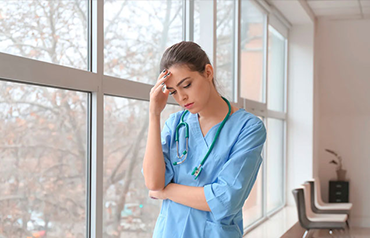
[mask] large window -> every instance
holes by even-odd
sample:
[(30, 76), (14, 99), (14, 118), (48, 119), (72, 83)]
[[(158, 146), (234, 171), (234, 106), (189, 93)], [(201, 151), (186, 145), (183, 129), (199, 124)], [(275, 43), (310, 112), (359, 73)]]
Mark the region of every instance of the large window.
[(218, 91), (230, 100), (233, 100), (234, 94), (234, 55), (235, 19), (235, 1), (217, 0), (217, 14), (216, 31), (217, 35), (216, 60), (216, 80), (218, 84)]
[[(263, 154), (263, 162), (256, 181), (244, 206), (244, 229), (248, 230), (284, 205), (284, 169), (285, 125), (286, 115), (285, 102), (286, 34), (281, 34), (281, 27), (271, 24), (269, 14), (258, 1), (200, 0), (189, 1), (177, 0), (126, 0), (84, 0), (78, 1), (65, 0), (41, 1), (0, 1), (0, 132), (0, 152), (2, 160), (0, 168), (0, 237), (90, 237), (94, 238), (151, 237), (160, 208), (160, 201), (149, 199), (141, 170), (147, 137), (149, 93), (158, 76), (160, 59), (166, 48), (185, 39), (190, 39), (201, 45), (214, 65), (216, 85), (220, 93), (248, 111), (263, 119), (269, 133)], [(176, 104), (173, 98), (169, 97), (168, 105), (162, 114), (162, 125), (171, 113), (181, 110)]]
[[(104, 199), (103, 222), (104, 238), (116, 237), (151, 238), (152, 234), (159, 211), (161, 203), (148, 197), (148, 191), (145, 186), (145, 182), (141, 171), (147, 137), (148, 125), (148, 109), (149, 103), (146, 101), (135, 100), (108, 96), (105, 96), (104, 125)], [(168, 105), (161, 115), (162, 126), (172, 112), (182, 109), (180, 107)]]
[[(280, 209), (285, 205), (285, 124), (286, 115), (285, 113), (286, 51), (286, 39), (281, 33), (271, 26), (267, 26), (268, 14), (258, 2), (245, 0), (241, 1), (240, 54), (240, 95), (244, 100), (247, 110), (254, 114), (263, 118), (267, 129), (267, 139), (263, 156), (263, 162), (257, 180), (243, 209), (248, 214), (244, 214), (244, 226), (247, 231), (264, 219)], [(270, 19), (274, 25), (278, 25), (280, 30), (285, 29), (282, 23), (275, 16)]]
[(0, 147), (0, 156), (1, 160), (0, 173), (0, 237), (86, 237), (86, 200), (87, 196), (86, 187), (87, 157), (87, 110), (88, 94), (75, 91), (57, 89), (0, 81)]
[(268, 109), (278, 111), (284, 112), (285, 108), (285, 74), (285, 56), (286, 58), (285, 50), (286, 39), (277, 31), (271, 26), (269, 26), (269, 32), (268, 63), (268, 105)]
[[(235, 79), (234, 70), (235, 62), (234, 58), (236, 53), (234, 46), (235, 37), (236, 1), (220, 0), (214, 1), (194, 0), (194, 42), (198, 43), (207, 53), (215, 70), (215, 76), (214, 74), (216, 88), (221, 95), (234, 102), (234, 95)], [(213, 44), (213, 28), (211, 23), (213, 18), (216, 18), (216, 24), (214, 27), (217, 35), (216, 42)], [(217, 10), (216, 14), (211, 10), (216, 3)], [(214, 47), (216, 51), (216, 55), (214, 57)]]
[(50, 1), (41, 0), (39, 1), (0, 1), (0, 52), (17, 55), (25, 57), (86, 70), (87, 70), (87, 43), (88, 29), (87, 22), (88, 16), (87, 5), (87, 0), (71, 1), (66, 0)]
[(263, 167), (262, 164), (258, 173), (257, 178), (253, 187), (243, 207), (243, 224), (246, 229), (248, 227), (252, 224), (258, 220), (263, 217), (263, 183), (262, 179), (263, 175)]
[(165, 49), (173, 44), (183, 40), (183, 1), (179, 0), (164, 1), (135, 1), (105, 0), (104, 10), (104, 68), (105, 74), (130, 80), (153, 84), (157, 79), (159, 71), (159, 61)]
[(284, 153), (285, 137), (284, 133), (285, 129), (284, 122), (285, 121), (271, 118), (268, 118), (267, 121), (268, 131), (268, 135), (266, 143), (267, 153), (267, 157), (265, 158), (267, 166), (267, 180), (266, 184), (267, 188), (267, 211), (268, 213), (281, 206), (284, 204), (284, 171), (285, 173), (284, 164), (285, 166), (284, 157)]
[(241, 3), (241, 40), (240, 44), (241, 58), (241, 66), (240, 93), (241, 97), (255, 101), (261, 102), (265, 102), (264, 95), (265, 90), (264, 85), (264, 55), (266, 19), (266, 15), (261, 12), (254, 1), (249, 1), (243, 0)]

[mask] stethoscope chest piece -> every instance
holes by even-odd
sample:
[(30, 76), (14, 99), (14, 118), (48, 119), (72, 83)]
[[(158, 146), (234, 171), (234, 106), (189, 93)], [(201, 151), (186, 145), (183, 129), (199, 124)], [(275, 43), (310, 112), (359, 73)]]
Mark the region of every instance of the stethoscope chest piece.
[(203, 168), (201, 164), (197, 167), (195, 167), (192, 173), (192, 175), (196, 176), (195, 177), (194, 179), (197, 179), (201, 172), (202, 172)]

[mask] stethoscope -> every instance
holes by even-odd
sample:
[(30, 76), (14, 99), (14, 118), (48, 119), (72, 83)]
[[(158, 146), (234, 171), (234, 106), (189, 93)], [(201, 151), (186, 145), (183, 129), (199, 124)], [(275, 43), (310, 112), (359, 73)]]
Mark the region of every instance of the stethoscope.
[[(184, 117), (188, 112), (188, 110), (185, 110), (182, 114), (180, 123), (177, 125), (175, 133), (175, 137), (177, 153), (177, 157), (182, 161), (176, 162), (172, 164), (175, 165), (181, 164), (187, 159), (188, 151), (189, 125), (185, 122), (184, 121)], [(231, 112), (231, 106), (229, 102), (226, 98), (222, 97), (222, 98), (227, 104), (229, 109), (227, 114), (220, 125), (218, 129), (211, 145), (207, 153), (201, 162), (198, 167), (195, 167), (192, 173), (195, 177), (194, 179), (197, 179), (203, 169), (202, 165), (203, 166), (212, 150), (222, 128), (229, 117)], [(183, 126), (185, 126), (185, 130), (186, 148), (180, 156), (179, 151), (179, 129)], [(184, 157), (183, 161), (181, 159)]]

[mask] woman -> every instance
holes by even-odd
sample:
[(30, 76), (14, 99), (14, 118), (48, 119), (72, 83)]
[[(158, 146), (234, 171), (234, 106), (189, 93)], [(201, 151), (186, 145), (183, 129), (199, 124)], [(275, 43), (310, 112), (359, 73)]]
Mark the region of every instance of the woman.
[[(153, 198), (164, 200), (155, 227), (153, 237), (176, 238), (209, 238), (232, 238), (242, 237), (243, 230), (242, 207), (250, 192), (255, 180), (262, 161), (261, 153), (266, 137), (266, 131), (263, 123), (260, 119), (244, 110), (230, 105), (228, 101), (220, 96), (216, 89), (214, 82), (213, 68), (205, 52), (195, 42), (180, 42), (170, 47), (164, 52), (161, 62), (161, 72), (155, 85), (150, 92), (150, 109), (148, 139), (143, 165), (143, 170), (146, 186), (150, 190), (149, 195)], [(160, 134), (160, 115), (165, 106), (169, 95), (173, 96), (177, 103), (186, 110), (172, 114), (166, 122)], [(186, 138), (186, 125), (182, 124), (176, 129), (181, 122), (187, 122), (189, 133), (188, 142)], [(178, 137), (178, 148), (176, 141)]]

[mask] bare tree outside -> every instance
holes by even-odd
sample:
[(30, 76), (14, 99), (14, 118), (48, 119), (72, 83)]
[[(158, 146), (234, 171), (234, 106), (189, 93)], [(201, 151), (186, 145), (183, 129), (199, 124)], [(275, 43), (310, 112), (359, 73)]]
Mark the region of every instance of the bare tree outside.
[[(1, 166), (0, 171), (0, 237), (86, 237), (86, 177), (86, 152), (87, 102), (88, 94), (80, 92), (27, 85), (0, 81), (0, 128), (1, 132), (0, 145)], [(0, 1), (0, 51), (7, 53), (81, 69), (87, 69), (87, 1), (79, 1)]]
[[(157, 216), (158, 216), (161, 203), (148, 197), (148, 191), (141, 171), (142, 167), (142, 160), (145, 150), (149, 117), (148, 110), (149, 102), (143, 101), (106, 96), (105, 98), (104, 155), (104, 220), (103, 218), (104, 237), (132, 237), (136, 238), (147, 237), (151, 237)], [(161, 116), (162, 125), (171, 113), (181, 109), (177, 106), (167, 105)]]
[[(134, 238), (151, 237), (160, 207), (161, 202), (150, 199), (145, 184), (141, 171), (146, 142), (148, 125), (148, 102), (105, 96), (104, 157), (104, 196), (103, 229), (104, 237), (125, 237), (129, 236)], [(104, 53), (105, 63), (104, 68), (105, 74), (113, 76), (146, 83), (154, 84), (160, 71), (159, 66), (161, 56), (167, 47), (182, 40), (183, 17), (182, 12), (183, 6), (180, 0), (172, 1), (168, 0), (156, 1), (109, 1), (105, 0), (105, 11), (104, 38), (105, 44)], [(162, 124), (170, 114), (181, 108), (173, 106), (167, 106), (162, 116)]]
[(105, 74), (140, 82), (154, 84), (161, 69), (158, 69), (161, 57), (166, 48), (182, 40), (183, 26), (183, 0), (143, 0), (137, 1), (127, 0), (123, 1), (115, 0), (105, 0), (105, 19), (104, 26), (105, 30), (104, 37), (104, 70)]
[(235, 29), (234, 31), (235, 23), (235, 7), (236, 1), (221, 0), (217, 0), (217, 12), (216, 31), (217, 35), (216, 64), (216, 73), (217, 71), (216, 79), (217, 85), (221, 94), (230, 100), (233, 100), (234, 92), (234, 49)]
[(1, 133), (0, 144), (0, 156), (1, 160), (0, 175), (0, 237), (85, 237), (86, 203), (86, 162), (87, 94), (79, 92), (20, 84), (0, 81), (0, 129)]
[[(54, 237), (86, 237), (86, 196), (87, 147), (88, 93), (0, 81), (0, 154), (1, 158), (0, 175), (0, 237)], [(141, 172), (142, 161), (144, 154), (147, 135), (149, 102), (108, 96), (104, 96), (104, 157), (103, 232), (105, 238), (138, 237), (151, 237), (160, 206), (160, 202), (150, 199)], [(182, 40), (183, 24), (183, 1), (160, 0), (162, 1), (105, 0), (104, 39), (104, 74), (140, 82), (154, 84), (157, 78), (159, 62), (162, 54), (167, 47)], [(11, 54), (85, 70), (87, 69), (87, 0), (20, 1), (0, 1), (0, 51)], [(227, 37), (233, 34), (232, 1), (224, 1), (225, 8), (219, 9), (217, 24), (219, 43), (218, 48), (219, 73), (217, 77), (225, 87), (226, 94), (231, 95), (230, 73), (232, 62), (231, 40)], [(162, 124), (170, 114), (181, 109), (177, 106), (168, 105), (162, 115)]]
[[(234, 20), (235, 14), (234, 16), (235, 1), (225, 0), (217, 0), (216, 27), (217, 40), (216, 45), (216, 65), (213, 65), (216, 70), (216, 74), (214, 75), (216, 87), (219, 93), (233, 102), (234, 90), (234, 76), (233, 72), (234, 62), (234, 36), (235, 32), (234, 30), (235, 24)], [(204, 34), (203, 31), (209, 29), (209, 23), (211, 20), (206, 17), (209, 13), (213, 11), (211, 8), (213, 0), (194, 0), (194, 41), (201, 45), (203, 48), (202, 44), (209, 44), (201, 40), (202, 35)]]
[(2, 52), (62, 65), (87, 70), (87, 0), (56, 0), (52, 1), (38, 0), (6, 0), (0, 2), (0, 51)]

